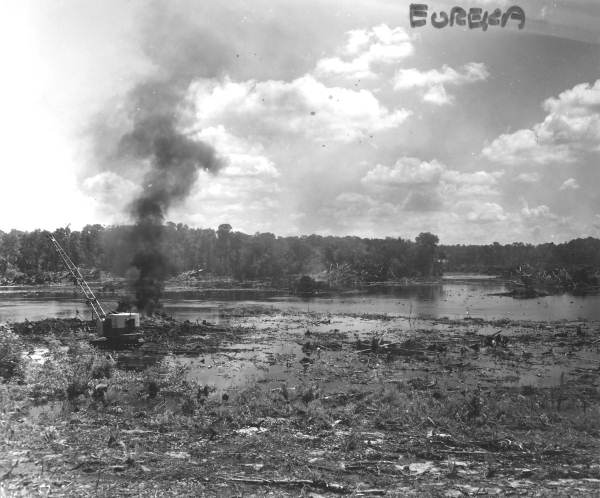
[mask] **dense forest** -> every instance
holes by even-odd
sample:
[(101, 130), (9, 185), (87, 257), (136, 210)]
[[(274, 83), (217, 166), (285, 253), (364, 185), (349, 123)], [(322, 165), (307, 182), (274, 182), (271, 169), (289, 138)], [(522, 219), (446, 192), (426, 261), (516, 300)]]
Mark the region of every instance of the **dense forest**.
[[(189, 271), (198, 276), (229, 277), (240, 280), (267, 280), (276, 281), (302, 275), (326, 275), (330, 282), (342, 284), (349, 282), (377, 282), (438, 275), (443, 271), (471, 271), (506, 274), (525, 264), (537, 269), (570, 268), (600, 268), (600, 240), (590, 237), (559, 244), (550, 243), (535, 245), (521, 243), (481, 245), (439, 245), (438, 237), (430, 233), (421, 233), (414, 241), (400, 238), (372, 239), (348, 236), (342, 237), (312, 235), (304, 236), (278, 237), (270, 233), (247, 234), (233, 230), (229, 224), (220, 225), (217, 230), (191, 228), (183, 224), (167, 223), (162, 230), (161, 242), (170, 277)], [(133, 257), (131, 240), (132, 226), (87, 225), (80, 232), (63, 227), (52, 232), (77, 266), (99, 270), (120, 276), (127, 275)], [(16, 282), (26, 277), (64, 271), (62, 263), (44, 231), (38, 230), (27, 232), (13, 230), (8, 233), (0, 232), (0, 281)]]

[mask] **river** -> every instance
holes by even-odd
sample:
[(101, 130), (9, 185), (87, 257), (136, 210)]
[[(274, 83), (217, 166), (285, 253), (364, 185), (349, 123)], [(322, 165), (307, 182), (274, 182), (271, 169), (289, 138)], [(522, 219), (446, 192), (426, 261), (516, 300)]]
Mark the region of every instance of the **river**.
[[(466, 275), (457, 275), (444, 278), (441, 284), (396, 287), (365, 293), (350, 293), (327, 297), (302, 298), (258, 292), (240, 294), (234, 291), (220, 291), (216, 297), (203, 293), (202, 297), (191, 297), (188, 291), (184, 297), (163, 299), (165, 312), (178, 319), (206, 320), (212, 323), (227, 323), (229, 317), (262, 312), (308, 311), (318, 313), (384, 315), (423, 318), (472, 318), (547, 321), (564, 320), (600, 320), (600, 294), (577, 296), (566, 294), (528, 299), (519, 299), (495, 295), (507, 291), (503, 283), (497, 280)], [(13, 293), (5, 287), (0, 293), (0, 322), (31, 320), (56, 317), (66, 318), (73, 317), (90, 318), (90, 312), (82, 299), (71, 297), (51, 297), (29, 296), (23, 293)], [(113, 308), (116, 303), (108, 298), (105, 303), (107, 309)]]

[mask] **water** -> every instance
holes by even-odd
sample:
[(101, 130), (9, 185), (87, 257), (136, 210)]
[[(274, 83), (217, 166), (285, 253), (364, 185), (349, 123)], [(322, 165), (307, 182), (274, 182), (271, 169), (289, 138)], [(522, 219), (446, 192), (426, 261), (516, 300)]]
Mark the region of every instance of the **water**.
[[(416, 328), (412, 319), (445, 317), (459, 319), (469, 316), (474, 318), (546, 321), (583, 319), (600, 321), (600, 295), (574, 296), (566, 294), (526, 300), (496, 295), (507, 290), (501, 282), (493, 279), (454, 277), (435, 285), (421, 285), (382, 288), (367, 292), (304, 299), (271, 292), (252, 292), (222, 291), (210, 293), (186, 291), (163, 301), (167, 313), (177, 318), (226, 325), (241, 325), (244, 331), (239, 340), (217, 350), (188, 356), (179, 354), (172, 360), (188, 368), (187, 378), (214, 389), (212, 396), (219, 397), (232, 388), (257, 382), (285, 383), (290, 386), (298, 386), (310, 380), (302, 344), (308, 340), (321, 334), (332, 339), (339, 333), (345, 342), (358, 335), (363, 339), (377, 334), (396, 334), (385, 338), (392, 341), (402, 337), (402, 331)], [(0, 291), (0, 322), (31, 320), (53, 317), (71, 317), (90, 318), (90, 312), (82, 299), (73, 297), (33, 296), (22, 293), (12, 294)], [(480, 371), (488, 373), (491, 380), (502, 379), (503, 384), (510, 387), (530, 386), (549, 387), (558, 385), (576, 375), (561, 363), (535, 365), (526, 362), (521, 370), (512, 364), (498, 363), (493, 357), (484, 354), (470, 360)], [(141, 350), (114, 353), (120, 368), (142, 369), (155, 364), (165, 358), (163, 353)], [(339, 355), (325, 348), (318, 355), (326, 363), (356, 362), (341, 371), (354, 371), (364, 367), (354, 355)], [(413, 370), (408, 361), (406, 369), (397, 372), (398, 379), (429, 376), (430, 370)], [(596, 368), (597, 354), (587, 359), (585, 351), (579, 351), (577, 365), (581, 368)], [(332, 392), (339, 388), (335, 375), (327, 385)], [(107, 310), (113, 308), (116, 303), (108, 299), (103, 301)], [(31, 359), (43, 358), (44, 351), (35, 350)], [(427, 328), (445, 327), (449, 325), (428, 323)], [(464, 381), (459, 372), (453, 382), (459, 384)], [(485, 328), (477, 325), (477, 334), (486, 334)], [(491, 326), (490, 334), (498, 329)]]
[[(453, 277), (438, 285), (419, 285), (381, 289), (367, 293), (351, 293), (331, 297), (299, 298), (290, 296), (255, 292), (252, 298), (233, 292), (221, 291), (217, 298), (198, 293), (188, 292), (182, 297), (167, 299), (163, 301), (166, 312), (176, 318), (226, 324), (233, 317), (255, 316), (262, 313), (295, 312), (313, 312), (317, 313), (400, 316), (418, 318), (439, 318), (444, 317), (461, 319), (467, 317), (490, 319), (533, 320), (600, 320), (600, 295), (576, 296), (566, 294), (530, 299), (516, 299), (509, 297), (493, 295), (507, 290), (501, 282), (490, 280), (479, 280)], [(90, 311), (81, 298), (68, 298), (32, 296), (2, 292), (0, 296), (0, 322), (11, 321), (35, 320), (54, 317), (65, 318), (71, 317), (90, 318)], [(116, 303), (107, 299), (104, 303), (107, 309), (113, 308)]]

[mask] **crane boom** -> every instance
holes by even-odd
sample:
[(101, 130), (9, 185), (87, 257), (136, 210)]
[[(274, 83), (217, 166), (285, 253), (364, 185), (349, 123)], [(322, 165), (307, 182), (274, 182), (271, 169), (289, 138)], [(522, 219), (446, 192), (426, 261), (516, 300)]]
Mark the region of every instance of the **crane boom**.
[(49, 238), (75, 281), (79, 286), (83, 293), (86, 299), (86, 303), (91, 307), (92, 313), (96, 315), (98, 319), (103, 320), (105, 319), (107, 315), (103, 308), (79, 270), (74, 264), (53, 235), (49, 233)]

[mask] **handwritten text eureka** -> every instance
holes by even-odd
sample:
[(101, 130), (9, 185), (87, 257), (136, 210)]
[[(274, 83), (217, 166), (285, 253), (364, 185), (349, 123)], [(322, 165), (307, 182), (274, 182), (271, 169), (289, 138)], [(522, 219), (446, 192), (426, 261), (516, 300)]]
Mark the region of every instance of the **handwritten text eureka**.
[[(439, 12), (433, 12), (430, 18), (431, 24), (436, 28), (443, 28), (447, 26), (464, 26), (468, 24), (469, 29), (481, 28), (485, 32), (489, 26), (498, 26), (505, 27), (509, 20), (519, 21), (518, 28), (521, 29), (525, 26), (525, 12), (519, 6), (511, 6), (504, 13), (498, 8), (494, 10), (490, 13), (480, 8), (471, 8), (467, 11), (460, 7), (453, 7), (449, 14), (443, 11)], [(412, 28), (424, 26), (427, 22), (428, 12), (428, 5), (424, 4), (411, 4), (409, 9), (410, 25)]]

